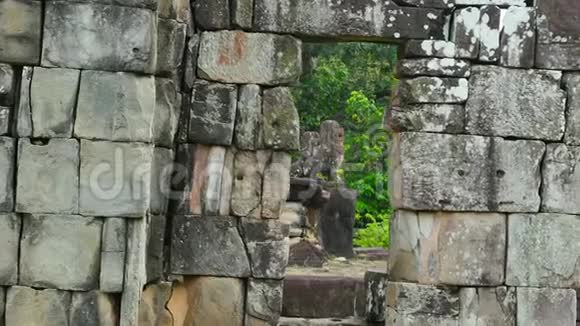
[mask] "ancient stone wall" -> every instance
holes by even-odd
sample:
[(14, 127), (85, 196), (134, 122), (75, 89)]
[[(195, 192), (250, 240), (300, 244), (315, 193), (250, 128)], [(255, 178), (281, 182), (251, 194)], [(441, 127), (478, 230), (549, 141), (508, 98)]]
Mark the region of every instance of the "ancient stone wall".
[(580, 35), (577, 25), (580, 7), (563, 0), (538, 0), (535, 9), (522, 0), (283, 0), (84, 0), (74, 1), (0, 0), (0, 281), (0, 325), (273, 325), (280, 314), (281, 285), (288, 253), (286, 230), (277, 220), (289, 190), (290, 152), (299, 148), (298, 116), (288, 86), (298, 81), (301, 73), (301, 40), (367, 40), (405, 44), (399, 74), (402, 79), (397, 106), (390, 111), (389, 124), (396, 132), (392, 160), (392, 196), (397, 212), (393, 223), (387, 325), (575, 325), (576, 293), (580, 276), (576, 249), (580, 225), (577, 188), (578, 103)]

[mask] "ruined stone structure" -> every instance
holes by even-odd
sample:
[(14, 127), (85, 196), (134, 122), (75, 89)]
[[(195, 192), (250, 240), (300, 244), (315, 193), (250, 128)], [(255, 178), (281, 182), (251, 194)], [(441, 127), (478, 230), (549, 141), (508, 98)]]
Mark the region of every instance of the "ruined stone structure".
[(580, 112), (580, 60), (580, 5), (567, 0), (537, 0), (534, 7), (525, 0), (225, 0), (78, 0), (0, 0), (0, 285), (0, 326), (34, 325), (273, 325), (280, 314), (281, 283), (287, 258), (287, 230), (276, 221), (289, 188), (290, 152), (299, 148), (297, 113), (287, 86), (298, 81), (301, 71), (301, 39), (396, 41), (403, 45), (398, 106), (390, 110), (389, 124), (396, 132), (392, 160), (392, 196), (397, 212), (393, 223), (386, 320), (388, 326), (419, 325), (503, 325), (532, 326), (575, 325), (576, 293), (580, 280), (577, 249), (580, 236), (579, 176)]

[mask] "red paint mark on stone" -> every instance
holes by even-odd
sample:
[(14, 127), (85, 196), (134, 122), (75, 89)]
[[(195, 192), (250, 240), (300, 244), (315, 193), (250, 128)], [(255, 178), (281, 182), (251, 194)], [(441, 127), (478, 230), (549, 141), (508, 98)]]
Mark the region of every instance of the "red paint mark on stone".
[(245, 33), (241, 32), (236, 32), (233, 41), (227, 48), (223, 47), (220, 51), (218, 62), (221, 65), (234, 65), (240, 63), (245, 55), (246, 44), (247, 42), (247, 37)]

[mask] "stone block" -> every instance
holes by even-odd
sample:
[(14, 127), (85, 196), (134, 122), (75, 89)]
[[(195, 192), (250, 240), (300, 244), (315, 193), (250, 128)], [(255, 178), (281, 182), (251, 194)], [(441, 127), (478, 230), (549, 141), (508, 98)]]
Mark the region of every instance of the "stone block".
[(516, 326), (516, 288), (498, 287), (496, 288), (462, 288), (460, 291), (460, 301), (461, 305), (459, 318), (461, 326), (491, 325), (496, 326)]
[(200, 50), (198, 62), (198, 75), (205, 79), (228, 83), (245, 84), (256, 84), (271, 85), (286, 84), (298, 81), (302, 71), (301, 41), (291, 36), (270, 34), (247, 33), (240, 31), (221, 31), (219, 32), (204, 32), (201, 37)]
[(168, 19), (173, 19), (182, 22), (188, 22), (191, 18), (191, 10), (189, 1), (185, 0), (159, 0), (157, 5), (158, 17)]
[(171, 79), (160, 78), (156, 77), (155, 80), (155, 91), (156, 95), (155, 102), (155, 110), (154, 114), (152, 135), (154, 143), (161, 146), (170, 148), (173, 147), (174, 142), (177, 131), (178, 121), (182, 104), (182, 97), (177, 86)]
[(168, 210), (169, 199), (172, 194), (170, 188), (171, 178), (173, 171), (173, 167), (174, 155), (173, 150), (159, 147), (155, 147), (153, 150), (153, 158), (151, 168), (151, 183), (149, 212), (152, 214), (165, 214)]
[(396, 132), (414, 131), (425, 132), (448, 133), (452, 134), (464, 132), (465, 118), (465, 110), (463, 105), (445, 104), (420, 104), (418, 105), (403, 105), (397, 106), (393, 105), (386, 113), (385, 118), (385, 127)]
[[(566, 94), (560, 87), (562, 73), (553, 71), (510, 69), (491, 66), (473, 66), (470, 81), (470, 96), (466, 104), (466, 129), (469, 134), (487, 135), (539, 139), (556, 141), (561, 140), (565, 129)], [(501, 114), (502, 118), (498, 119)]]
[(455, 58), (459, 56), (456, 44), (452, 42), (440, 40), (410, 40), (406, 42), (403, 48), (403, 56), (408, 58), (419, 57), (427, 57), (450, 58)]
[(276, 220), (262, 221), (250, 218), (242, 218), (240, 224), (240, 232), (243, 238), (248, 254), (253, 278), (270, 279), (283, 279), (288, 262), (289, 252), (288, 226)]
[(391, 225), (391, 246), (388, 267), (390, 280), (416, 282), (424, 284), (474, 286), (495, 286), (502, 285), (504, 281), (507, 224), (505, 215), (492, 213), (419, 213), (407, 211), (397, 211)]
[(580, 244), (577, 230), (580, 228), (580, 217), (573, 215), (542, 213), (538, 214), (513, 214), (508, 217), (508, 242), (506, 277), (506, 284), (512, 286), (551, 287), (566, 287), (575, 288), (580, 286), (580, 267), (577, 262), (579, 257), (578, 250)]
[(31, 325), (58, 326), (69, 325), (69, 311), (71, 304), (71, 293), (69, 292), (48, 289), (44, 290), (38, 290), (26, 287), (18, 286), (14, 286), (8, 289), (6, 297), (5, 321), (7, 326), (16, 325)]
[(72, 298), (70, 308), (69, 325), (98, 326), (116, 326), (119, 322), (119, 305), (118, 298), (113, 295), (95, 291), (89, 292), (76, 292), (72, 293)]
[(574, 59), (580, 55), (580, 44), (576, 43), (556, 43), (546, 44), (538, 43), (536, 47), (535, 64), (536, 67), (546, 69), (554, 69), (571, 70), (576, 71), (580, 69), (580, 62)]
[(419, 77), (415, 78), (402, 80), (400, 86), (400, 96), (403, 103), (408, 104), (435, 103), (463, 103), (468, 99), (469, 89), (468, 80), (461, 78)]
[(439, 287), (411, 283), (393, 282), (388, 281), (386, 291), (386, 306), (397, 311), (399, 314), (430, 314), (442, 316), (455, 317), (459, 315), (460, 311), (460, 307), (459, 290), (454, 288)]
[(563, 144), (548, 144), (545, 158), (543, 164), (542, 211), (546, 212), (576, 214), (580, 214), (580, 205), (577, 201), (580, 195), (576, 191), (578, 183), (577, 178), (578, 173), (575, 168), (580, 158), (580, 147), (572, 146), (567, 146)]
[(540, 165), (546, 146), (540, 141), (511, 141), (502, 139), (477, 136), (450, 135), (415, 133), (402, 133), (395, 136), (391, 154), (390, 181), (393, 207), (415, 210), (478, 211), (489, 212), (537, 212), (540, 205), (539, 187), (541, 182)]
[(390, 326), (420, 326), (424, 325), (435, 326), (461, 326), (458, 321), (457, 317), (443, 316), (432, 314), (424, 314), (420, 313), (416, 314), (407, 314), (401, 313), (387, 306), (386, 312), (387, 318), (385, 325)]
[(239, 89), (239, 95), (238, 99), (234, 138), (236, 147), (242, 150), (255, 150), (262, 147), (261, 140), (262, 101), (261, 88), (257, 85), (242, 85)]
[(517, 288), (517, 325), (542, 326), (551, 326), (555, 325), (570, 326), (576, 325), (576, 307), (577, 301), (574, 289), (526, 288)]
[(26, 1), (14, 0), (9, 0), (0, 2), (0, 62), (4, 62), (20, 64), (38, 65), (40, 61), (41, 51), (43, 14), (42, 1), (25, 0)]
[(197, 215), (210, 216), (229, 215), (228, 211), (222, 211), (222, 202), (225, 200), (229, 201), (227, 188), (222, 182), (229, 178), (227, 175), (229, 169), (225, 169), (226, 151), (225, 147), (194, 144), (178, 145), (174, 170), (177, 173), (172, 177), (173, 189), (176, 194), (175, 198), (172, 202), (172, 212), (181, 215)]
[(144, 288), (147, 280), (146, 268), (147, 242), (147, 222), (145, 218), (127, 220), (127, 244), (124, 283), (123, 292), (121, 298), (120, 321), (120, 326), (128, 326), (137, 325), (139, 318), (139, 310)]
[(278, 280), (266, 280), (252, 279), (248, 279), (246, 297), (246, 313), (252, 317), (264, 321), (264, 325), (267, 325), (266, 322), (277, 322), (282, 310), (283, 288), (283, 282)]
[(246, 277), (250, 275), (250, 265), (243, 241), (237, 229), (237, 219), (228, 217), (175, 216), (173, 223), (173, 236), (171, 250), (170, 272), (174, 274), (193, 275), (206, 275), (228, 277)]
[(292, 95), (289, 88), (281, 87), (269, 89), (263, 91), (262, 126), (263, 141), (265, 148), (277, 150), (290, 151), (299, 150), (300, 146), (300, 129), (298, 112)]
[(253, 26), (253, 14), (254, 0), (232, 0), (232, 22), (234, 26), (243, 29), (251, 29)]
[(14, 110), (10, 107), (8, 107), (0, 106), (0, 136), (10, 135), (11, 134), (13, 129), (12, 116)]
[(563, 87), (567, 93), (566, 112), (566, 126), (564, 138), (564, 143), (571, 145), (580, 145), (580, 74), (576, 73), (566, 73), (563, 78)]
[(283, 207), (288, 197), (290, 189), (290, 177), (291, 159), (290, 154), (283, 152), (272, 152), (272, 155), (264, 171), (264, 174), (262, 186), (262, 197), (261, 204), (262, 210), (261, 217), (268, 219), (278, 219), (282, 212)]
[(103, 141), (95, 141), (81, 140), (80, 195), (79, 211), (82, 215), (97, 216), (139, 217), (144, 216), (149, 207), (151, 186), (150, 175), (153, 153), (152, 145), (137, 143), (118, 143)]
[(14, 104), (14, 95), (15, 91), (16, 81), (14, 74), (14, 70), (11, 65), (5, 64), (0, 64), (0, 105), (5, 106), (10, 106)]
[(142, 76), (130, 73), (119, 73), (99, 71), (82, 71), (78, 100), (78, 106), (74, 133), (77, 138), (133, 142), (151, 142), (154, 114), (156, 105), (155, 94), (155, 82), (152, 76)]
[(458, 5), (462, 5), (483, 6), (487, 5), (508, 6), (526, 6), (526, 4), (525, 0), (454, 0), (455, 4)]
[(20, 264), (20, 284), (35, 287), (43, 287), (70, 290), (88, 291), (98, 288), (100, 263), (102, 225), (102, 221), (95, 218), (84, 217), (75, 215), (26, 215), (23, 219), (23, 225), (21, 241)]
[(285, 0), (273, 2), (269, 0), (254, 0), (254, 28), (259, 31), (302, 35), (316, 37), (323, 37), (327, 39), (352, 40), (438, 39), (442, 39), (444, 34), (444, 16), (443, 11), (434, 9), (402, 7), (382, 1), (366, 0), (350, 0), (338, 2), (303, 0)]
[(428, 8), (447, 9), (454, 7), (455, 0), (395, 0), (394, 2), (399, 5), (403, 6), (424, 7)]
[(247, 217), (261, 218), (262, 214), (261, 201), (262, 203), (263, 178), (266, 166), (271, 156), (271, 152), (267, 151), (259, 151), (255, 152), (245, 151), (238, 151), (235, 155), (233, 171), (234, 178), (231, 196), (231, 211), (233, 215), (242, 217), (249, 216)]
[(365, 274), (364, 278), (366, 287), (366, 311), (365, 315), (368, 322), (385, 322), (385, 316), (387, 288), (387, 282), (388, 276), (386, 271), (368, 270)]
[(472, 59), (478, 58), (480, 42), (480, 33), (481, 29), (480, 24), (480, 15), (481, 17), (480, 9), (476, 7), (468, 7), (455, 10), (453, 14), (453, 20), (451, 34), (451, 41), (456, 44), (457, 57), (461, 58)]
[(78, 196), (79, 182), (79, 142), (75, 139), (51, 139), (44, 143), (33, 143), (29, 138), (20, 138), (18, 145), (18, 164), (16, 198), (16, 211), (26, 213), (76, 214), (79, 210), (79, 200)]
[(30, 93), (34, 67), (22, 67), (22, 72), (20, 80), (20, 90), (18, 104), (15, 108), (17, 112), (14, 112), (15, 132), (18, 137), (32, 137), (32, 115), (31, 95)]
[(20, 239), (21, 220), (16, 214), (0, 214), (0, 244), (3, 249), (0, 255), (0, 285), (12, 285), (17, 284), (18, 280), (19, 243)]
[(465, 60), (460, 60), (449, 58), (421, 58), (419, 59), (404, 59), (399, 61), (397, 67), (397, 76), (400, 77), (431, 76), (438, 77), (436, 76), (459, 77), (469, 77), (471, 64)]
[(15, 139), (7, 137), (0, 137), (0, 208), (0, 212), (11, 212), (14, 208), (14, 180), (16, 160), (16, 144)]
[(184, 90), (191, 91), (193, 87), (194, 82), (196, 79), (198, 54), (199, 52), (200, 34), (193, 34), (188, 40), (185, 48), (183, 72), (183, 83), (182, 87)]
[(127, 227), (127, 223), (125, 219), (121, 218), (105, 218), (103, 226), (101, 253), (100, 284), (100, 290), (109, 293), (119, 293), (123, 291), (124, 277), (124, 270), (126, 251)]
[(230, 0), (199, 0), (194, 3), (195, 22), (205, 30), (213, 30), (228, 29), (230, 26)]
[(174, 326), (174, 317), (167, 307), (168, 304), (173, 295), (173, 287), (171, 282), (161, 282), (147, 285), (144, 290), (140, 305), (139, 314), (139, 326)]
[(501, 36), (501, 49), (500, 64), (507, 67), (530, 68), (534, 66), (534, 59), (536, 39), (535, 26), (536, 28), (536, 13), (534, 8), (520, 7), (510, 7), (503, 17), (503, 28)]
[(61, 67), (116, 71), (129, 71), (151, 73), (155, 71), (157, 33), (157, 20), (155, 12), (147, 9), (107, 5), (92, 3), (85, 4), (71, 3), (67, 1), (47, 1), (44, 19), (42, 65), (48, 67), (57, 66)]
[(500, 47), (500, 34), (503, 26), (501, 19), (502, 13), (500, 7), (493, 5), (488, 5), (481, 8), (480, 13), (481, 14), (480, 21), (479, 61), (488, 62), (497, 62), (500, 58), (501, 54)]
[(170, 19), (158, 18), (157, 55), (156, 74), (169, 75), (176, 71), (181, 64), (185, 47), (186, 35), (186, 24)]
[(226, 84), (212, 83), (198, 79), (194, 84), (192, 99), (192, 105), (189, 124), (189, 141), (195, 143), (227, 146), (231, 145), (233, 139), (237, 97), (237, 86)]
[(166, 229), (167, 217), (159, 215), (151, 215), (149, 218), (149, 222), (147, 240), (147, 258), (146, 262), (147, 282), (149, 282), (162, 279), (164, 270), (164, 246)]

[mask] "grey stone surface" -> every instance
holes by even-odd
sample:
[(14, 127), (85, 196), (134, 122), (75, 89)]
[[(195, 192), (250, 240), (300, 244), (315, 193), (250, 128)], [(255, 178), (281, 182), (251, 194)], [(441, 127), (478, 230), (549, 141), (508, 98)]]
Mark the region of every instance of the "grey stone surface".
[(563, 87), (567, 94), (566, 110), (566, 129), (564, 137), (564, 143), (571, 145), (580, 145), (580, 74), (576, 73), (565, 73), (563, 79)]
[(157, 47), (157, 57), (156, 74), (169, 75), (177, 69), (181, 65), (186, 39), (186, 24), (175, 21), (177, 20), (158, 18), (158, 34), (157, 38), (158, 42)]
[(394, 3), (404, 6), (423, 7), (430, 8), (447, 9), (455, 7), (455, 0), (395, 0)]
[(14, 111), (11, 107), (8, 107), (0, 106), (0, 136), (8, 135), (12, 133), (12, 127), (13, 125), (12, 120), (12, 115)]
[(535, 66), (539, 68), (549, 69), (578, 70), (580, 69), (580, 62), (574, 59), (580, 55), (580, 46), (577, 44), (557, 43), (547, 44), (538, 43), (536, 47)]
[(251, 29), (253, 24), (253, 14), (254, 0), (232, 0), (232, 17), (231, 17), (233, 25), (239, 28), (246, 29)]
[(222, 31), (218, 32), (204, 32), (201, 37), (200, 50), (198, 62), (198, 75), (203, 78), (221, 82), (243, 84), (257, 84), (272, 85), (285, 84), (297, 81), (301, 74), (302, 70), (301, 41), (291, 36), (271, 34), (247, 33), (240, 31)]
[(32, 136), (37, 137), (50, 138), (59, 137), (68, 138), (72, 136), (74, 121), (74, 112), (77, 101), (77, 95), (80, 76), (80, 71), (69, 69), (35, 67), (33, 73), (29, 96), (31, 116)]
[(566, 96), (560, 85), (562, 74), (554, 71), (510, 69), (491, 66), (473, 66), (470, 81), (470, 89), (471, 95), (466, 104), (466, 129), (468, 133), (486, 135), (539, 139), (556, 141), (561, 139), (564, 133), (565, 123)]
[(444, 26), (443, 12), (441, 10), (405, 7), (399, 7), (389, 2), (369, 0), (350, 0), (337, 2), (304, 0), (285, 0), (274, 2), (267, 0), (254, 0), (254, 28), (263, 32), (285, 33), (339, 39), (359, 40), (378, 39), (384, 40), (407, 39), (442, 39)]
[(161, 78), (155, 78), (155, 101), (156, 101), (153, 124), (153, 129), (152, 134), (154, 143), (161, 146), (171, 148), (173, 145), (177, 131), (178, 121), (182, 104), (182, 97), (175, 83), (169, 79)]
[(461, 305), (460, 314), (460, 326), (466, 326), (490, 325), (492, 326), (516, 326), (516, 288), (498, 287), (496, 288), (462, 288), (460, 291), (460, 301)]
[(46, 143), (33, 143), (29, 138), (20, 138), (18, 144), (18, 164), (16, 198), (16, 211), (26, 213), (77, 214), (79, 209), (78, 191), (79, 187), (79, 144), (77, 139), (51, 139)]
[(400, 313), (394, 309), (387, 307), (386, 312), (387, 316), (386, 325), (391, 326), (417, 326), (421, 325), (438, 326), (463, 326), (460, 325), (457, 317), (443, 316), (431, 314), (408, 314)]
[(268, 219), (278, 219), (282, 213), (282, 209), (289, 195), (290, 189), (290, 170), (292, 161), (289, 153), (274, 151), (264, 171), (264, 175), (262, 185), (262, 197), (261, 202), (262, 210), (261, 217)]
[(151, 142), (155, 107), (155, 82), (152, 76), (142, 76), (130, 73), (119, 73), (99, 71), (83, 71), (81, 75), (76, 121), (74, 130), (75, 136), (79, 138), (139, 142)]
[(520, 140), (514, 141), (478, 136), (450, 135), (415, 133), (402, 133), (395, 136), (391, 154), (390, 188), (394, 207), (415, 210), (479, 211), (504, 212), (537, 212), (540, 205), (539, 189), (541, 180), (540, 171), (540, 163), (545, 151), (545, 146), (542, 142)]
[(488, 5), (511, 6), (526, 6), (525, 0), (454, 0), (455, 4), (458, 5), (471, 5), (475, 6), (482, 5)]
[(25, 215), (23, 219), (20, 259), (20, 284), (28, 286), (54, 288), (65, 290), (79, 290), (84, 291), (98, 288), (101, 246), (102, 221), (97, 219), (72, 215)]
[(511, 67), (530, 68), (534, 66), (534, 58), (536, 39), (535, 31), (536, 19), (535, 8), (514, 7), (510, 7), (503, 17), (503, 28), (501, 36), (501, 50), (500, 65)]
[(44, 19), (42, 65), (47, 67), (56, 66), (74, 68), (121, 71), (130, 71), (151, 73), (155, 70), (157, 31), (156, 16), (155, 12), (147, 9), (113, 6), (93, 3), (87, 4), (72, 3), (67, 1), (47, 1)]
[(0, 212), (11, 212), (14, 208), (14, 200), (15, 188), (14, 181), (16, 158), (16, 144), (15, 139), (7, 137), (0, 137)]
[(212, 83), (202, 80), (197, 80), (194, 84), (192, 99), (192, 105), (189, 126), (189, 141), (195, 143), (230, 146), (233, 139), (237, 97), (237, 85)]
[(171, 177), (173, 170), (173, 165), (174, 155), (173, 150), (157, 147), (153, 150), (153, 158), (151, 170), (151, 182), (150, 205), (150, 212), (153, 214), (165, 214), (168, 209), (169, 196), (171, 195), (170, 188)]
[(433, 286), (399, 282), (394, 282), (388, 281), (386, 291), (386, 306), (391, 308), (402, 314), (430, 314), (454, 317), (459, 315), (460, 309), (459, 290), (452, 288), (439, 288)]
[(14, 103), (15, 83), (16, 79), (15, 78), (15, 73), (13, 67), (7, 64), (0, 64), (0, 105), (5, 106), (10, 106)]
[(149, 208), (151, 182), (150, 175), (153, 153), (153, 146), (140, 143), (116, 143), (104, 141), (93, 141), (81, 140), (80, 194), (79, 210), (82, 215), (97, 216), (142, 217)]
[(289, 88), (281, 87), (275, 88), (264, 90), (263, 95), (262, 119), (263, 141), (265, 147), (270, 149), (291, 151), (300, 149), (300, 129), (298, 112), (292, 95)]
[(469, 89), (468, 80), (463, 78), (451, 78), (429, 77), (419, 77), (415, 78), (402, 80), (400, 84), (400, 94), (402, 102), (406, 104), (437, 103), (463, 103), (468, 99)]
[(370, 322), (385, 322), (385, 315), (388, 276), (386, 271), (381, 270), (371, 269), (365, 272), (364, 280), (366, 288), (366, 299), (365, 312), (366, 320)]
[(449, 58), (453, 58), (458, 57), (458, 52), (456, 44), (452, 42), (440, 40), (409, 40), (405, 45), (403, 49), (403, 57), (430, 57)]
[(507, 226), (505, 215), (492, 213), (419, 213), (407, 211), (397, 211), (391, 226), (391, 246), (388, 267), (390, 280), (417, 282), (424, 284), (474, 286), (495, 286), (502, 285), (505, 279), (504, 274)]
[(239, 88), (234, 138), (236, 147), (242, 150), (255, 150), (261, 147), (261, 141), (260, 137), (261, 133), (262, 107), (262, 97), (260, 87), (257, 85), (243, 85)]
[(575, 288), (580, 285), (580, 267), (578, 263), (579, 253), (578, 229), (580, 225), (580, 217), (572, 215), (543, 213), (539, 214), (518, 214), (510, 215), (508, 219), (508, 242), (506, 284), (513, 286), (550, 287), (566, 287)]
[(242, 218), (240, 222), (240, 232), (244, 240), (248, 253), (253, 277), (264, 279), (283, 279), (285, 274), (289, 253), (289, 243), (288, 234), (289, 230), (287, 225), (275, 220), (266, 221), (262, 221), (250, 218)]
[(467, 8), (458, 9), (454, 11), (451, 35), (451, 41), (455, 43), (457, 52), (459, 58), (474, 59), (478, 58), (480, 42), (480, 9), (476, 7), (469, 7)]
[(570, 326), (576, 325), (576, 308), (577, 301), (574, 289), (556, 289), (544, 288), (540, 289), (534, 288), (517, 288), (517, 325), (542, 326), (551, 326), (555, 325)]
[(113, 295), (95, 291), (89, 292), (73, 292), (72, 297), (69, 314), (69, 325), (98, 326), (114, 326), (118, 325), (119, 315), (117, 297)]
[(385, 127), (397, 132), (411, 131), (453, 133), (461, 133), (464, 131), (465, 117), (465, 110), (463, 105), (443, 104), (420, 104), (418, 105), (405, 105), (397, 106), (393, 105), (386, 113), (385, 118)]
[(542, 202), (542, 211), (547, 212), (576, 214), (580, 214), (580, 205), (578, 202), (579, 195), (576, 190), (578, 186), (578, 173), (575, 168), (580, 160), (580, 147), (572, 146), (567, 146), (563, 144), (548, 144), (542, 169), (543, 173)]
[(246, 313), (251, 316), (260, 320), (274, 322), (276, 322), (280, 316), (282, 308), (282, 302), (283, 282), (278, 280), (263, 280), (250, 278), (248, 281), (246, 297)]
[(206, 275), (228, 277), (246, 277), (250, 275), (250, 265), (243, 241), (237, 229), (237, 219), (228, 217), (175, 216), (173, 223), (173, 234), (171, 250), (170, 272), (175, 274), (192, 275)]
[(481, 15), (480, 20), (479, 61), (488, 62), (497, 62), (499, 59), (501, 54), (500, 47), (500, 34), (503, 26), (502, 25), (501, 17), (502, 15), (500, 7), (493, 5), (489, 5), (481, 8), (480, 13)]
[(183, 78), (183, 83), (182, 87), (184, 90), (191, 91), (193, 87), (193, 84), (196, 78), (197, 68), (197, 63), (199, 51), (200, 34), (193, 34), (188, 40), (186, 44), (184, 57)]
[(43, 16), (42, 1), (34, 1), (30, 0), (24, 1), (12, 1), (2, 1), (0, 4), (0, 62), (4, 62), (35, 65), (39, 64), (41, 52), (42, 26)]
[(12, 285), (17, 284), (18, 280), (19, 239), (20, 241), (21, 218), (14, 214), (0, 214), (0, 244), (3, 249), (0, 255), (0, 285)]
[(147, 246), (147, 258), (146, 262), (147, 280), (149, 282), (162, 279), (164, 269), (164, 245), (167, 220), (166, 216), (160, 215), (150, 215), (149, 220)]
[[(93, 3), (111, 5), (127, 7), (146, 8), (154, 10), (157, 8), (157, 1), (153, 0), (79, 0), (75, 2), (84, 3)], [(50, 0), (53, 1), (68, 1), (66, 0)]]
[(123, 289), (124, 268), (126, 252), (127, 224), (126, 220), (122, 218), (105, 218), (103, 226), (101, 253), (100, 282), (99, 290), (108, 293), (120, 293)]
[(19, 99), (18, 104), (14, 113), (14, 122), (16, 123), (15, 130), (17, 136), (22, 137), (32, 137), (32, 119), (30, 94), (33, 72), (33, 67), (23, 67), (20, 82)]
[(5, 313), (6, 325), (31, 325), (58, 326), (69, 325), (69, 310), (71, 303), (71, 293), (69, 292), (48, 289), (44, 290), (38, 290), (26, 287), (19, 286), (15, 286), (8, 289), (6, 297), (6, 308)]
[(140, 304), (143, 294), (143, 289), (146, 283), (146, 276), (147, 228), (147, 222), (145, 218), (135, 219), (127, 221), (127, 248), (125, 268), (124, 285), (121, 301), (120, 318), (119, 326), (131, 326), (138, 325)]
[(195, 22), (201, 27), (206, 30), (228, 29), (230, 26), (230, 0), (199, 0), (194, 3)]
[(170, 19), (174, 19), (180, 22), (188, 22), (191, 18), (191, 11), (190, 4), (188, 0), (158, 0), (157, 3), (157, 11), (160, 18)]
[(437, 76), (460, 77), (469, 77), (471, 64), (465, 60), (460, 60), (449, 58), (424, 58), (420, 59), (404, 59), (399, 61), (397, 67), (397, 75), (401, 77), (428, 76)]
[(257, 218), (261, 218), (261, 205), (263, 177), (265, 168), (268, 160), (271, 155), (270, 151), (260, 151), (256, 152), (246, 151), (239, 151), (235, 154), (234, 165), (234, 179), (231, 197), (231, 211), (233, 215), (242, 217), (249, 216)]

